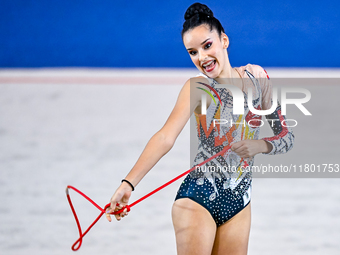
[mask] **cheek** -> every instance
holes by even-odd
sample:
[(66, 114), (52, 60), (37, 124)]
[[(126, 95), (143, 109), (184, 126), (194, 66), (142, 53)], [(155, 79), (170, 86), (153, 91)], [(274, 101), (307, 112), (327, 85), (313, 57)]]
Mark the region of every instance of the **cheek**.
[(224, 57), (224, 53), (221, 51), (217, 51), (216, 50), (215, 55), (219, 63), (223, 65), (224, 60), (225, 58)]
[(221, 52), (216, 48), (212, 48), (214, 49), (211, 49), (210, 54), (214, 56), (218, 56), (217, 57), (221, 56)]
[(194, 56), (192, 57), (191, 55), (191, 59), (192, 61), (195, 65), (199, 65), (199, 62), (198, 57)]

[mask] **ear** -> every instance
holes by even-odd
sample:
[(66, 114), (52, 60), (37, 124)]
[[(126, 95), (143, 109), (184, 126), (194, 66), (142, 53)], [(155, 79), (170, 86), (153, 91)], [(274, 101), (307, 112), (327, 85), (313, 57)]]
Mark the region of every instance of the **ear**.
[(222, 44), (224, 49), (227, 49), (229, 46), (229, 40), (228, 36), (224, 33), (222, 33), (221, 38)]

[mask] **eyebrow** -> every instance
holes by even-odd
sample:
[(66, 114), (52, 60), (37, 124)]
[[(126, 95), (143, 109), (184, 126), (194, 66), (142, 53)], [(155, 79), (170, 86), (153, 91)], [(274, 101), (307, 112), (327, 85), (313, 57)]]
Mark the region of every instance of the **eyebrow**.
[[(201, 45), (202, 45), (208, 41), (209, 40), (211, 39), (209, 38), (206, 39), (206, 40), (201, 43)], [(187, 49), (188, 51), (193, 49), (194, 48), (189, 48)]]

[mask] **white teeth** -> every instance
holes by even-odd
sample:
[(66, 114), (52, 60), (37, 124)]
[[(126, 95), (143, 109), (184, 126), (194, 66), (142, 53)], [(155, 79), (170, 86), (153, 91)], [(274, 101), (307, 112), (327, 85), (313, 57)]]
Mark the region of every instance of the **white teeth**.
[(203, 64), (203, 67), (207, 67), (208, 65), (212, 64), (213, 60), (211, 60), (211, 61), (205, 64)]

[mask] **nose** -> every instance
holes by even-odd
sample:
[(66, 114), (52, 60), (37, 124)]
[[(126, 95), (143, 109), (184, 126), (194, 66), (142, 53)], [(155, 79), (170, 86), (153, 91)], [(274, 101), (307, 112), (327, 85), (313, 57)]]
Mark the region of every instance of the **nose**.
[(199, 55), (199, 59), (200, 63), (203, 63), (207, 56), (207, 55), (203, 50), (199, 50), (198, 55)]

